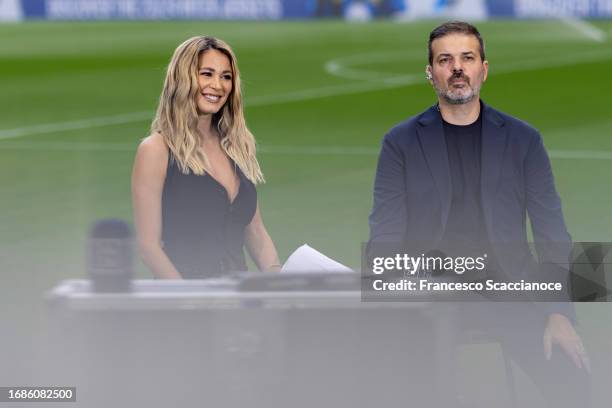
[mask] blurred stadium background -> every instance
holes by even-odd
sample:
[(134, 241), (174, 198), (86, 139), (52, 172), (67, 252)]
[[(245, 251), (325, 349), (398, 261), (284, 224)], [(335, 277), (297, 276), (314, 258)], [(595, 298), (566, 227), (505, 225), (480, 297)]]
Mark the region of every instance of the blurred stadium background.
[[(352, 267), (359, 268), (360, 243), (367, 239), (367, 218), (371, 205), (371, 189), (380, 138), (392, 125), (433, 105), (435, 96), (424, 78), (428, 32), (439, 22), (455, 16), (476, 23), (486, 42), (491, 77), (483, 88), (483, 99), (497, 108), (524, 119), (541, 130), (551, 157), (569, 228), (575, 241), (611, 241), (612, 120), (610, 98), (612, 87), (612, 0), (474, 0), (372, 1), (244, 0), (156, 1), (134, 0), (0, 0), (0, 143), (0, 268), (2, 275), (0, 386), (37, 384), (45, 348), (43, 293), (63, 279), (84, 277), (86, 235), (94, 219), (117, 216), (131, 221), (130, 172), (138, 140), (147, 135), (167, 64), (175, 46), (192, 35), (207, 34), (225, 39), (236, 51), (243, 78), (247, 120), (259, 143), (259, 156), (268, 182), (258, 190), (264, 218), (283, 259), (304, 242)], [(608, 344), (612, 329), (612, 313), (608, 304), (580, 304), (577, 309), (588, 347), (599, 359), (593, 362), (597, 406), (608, 406), (612, 359)], [(141, 265), (137, 275), (150, 277)]]

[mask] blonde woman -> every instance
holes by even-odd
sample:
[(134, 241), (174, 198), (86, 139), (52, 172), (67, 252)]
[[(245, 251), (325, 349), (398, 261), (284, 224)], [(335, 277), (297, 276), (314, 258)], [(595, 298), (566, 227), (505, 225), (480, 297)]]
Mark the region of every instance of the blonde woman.
[(263, 223), (258, 206), (255, 185), (265, 181), (256, 157), (255, 140), (245, 123), (239, 73), (234, 53), (226, 43), (213, 37), (201, 36), (188, 39), (176, 49), (168, 68), (156, 115), (151, 128), (151, 135), (145, 138), (138, 147), (132, 175), (132, 194), (139, 249), (142, 259), (157, 278), (169, 279), (182, 278), (203, 278), (221, 276), (227, 272), (247, 270), (243, 248), (245, 244), (259, 270), (279, 270), (280, 264), (275, 247)]

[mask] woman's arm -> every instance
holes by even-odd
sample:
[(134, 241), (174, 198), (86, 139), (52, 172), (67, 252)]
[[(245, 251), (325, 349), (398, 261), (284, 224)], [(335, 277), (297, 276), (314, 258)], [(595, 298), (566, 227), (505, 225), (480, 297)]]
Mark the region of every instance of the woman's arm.
[(245, 237), (246, 246), (251, 257), (258, 267), (260, 271), (272, 271), (276, 272), (280, 271), (281, 266), (276, 249), (272, 240), (266, 229), (261, 216), (258, 204), (256, 211), (250, 223), (246, 228)]
[(163, 187), (166, 175), (168, 152), (167, 148), (160, 134), (153, 134), (142, 141), (137, 151), (132, 174), (132, 200), (139, 252), (143, 261), (157, 278), (166, 279), (181, 279), (180, 275), (162, 248), (161, 244), (162, 222), (162, 212), (161, 208)]

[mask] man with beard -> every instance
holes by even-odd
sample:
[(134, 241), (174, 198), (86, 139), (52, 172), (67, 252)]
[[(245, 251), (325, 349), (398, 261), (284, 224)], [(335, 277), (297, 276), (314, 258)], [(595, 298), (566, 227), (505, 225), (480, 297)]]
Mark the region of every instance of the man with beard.
[[(480, 33), (473, 25), (453, 20), (436, 27), (429, 36), (429, 63), (426, 68), (426, 77), (437, 93), (438, 104), (394, 127), (383, 139), (374, 186), (374, 204), (370, 219), (369, 257), (379, 244), (393, 243), (405, 251), (409, 242), (421, 245), (420, 250), (455, 251), (454, 255), (490, 254), (486, 271), (494, 277), (515, 280), (535, 278), (526, 274), (523, 261), (532, 257), (528, 246), (526, 220), (529, 216), (540, 264), (566, 264), (571, 248), (571, 239), (567, 231), (548, 156), (539, 132), (524, 122), (498, 111), (482, 102), (479, 97), (481, 85), (486, 81), (489, 67)], [(534, 381), (550, 407), (583, 407), (589, 405), (589, 361), (581, 340), (574, 328), (575, 314), (570, 302), (539, 303), (462, 304), (456, 308), (459, 328), (468, 323), (496, 334), (504, 348)]]

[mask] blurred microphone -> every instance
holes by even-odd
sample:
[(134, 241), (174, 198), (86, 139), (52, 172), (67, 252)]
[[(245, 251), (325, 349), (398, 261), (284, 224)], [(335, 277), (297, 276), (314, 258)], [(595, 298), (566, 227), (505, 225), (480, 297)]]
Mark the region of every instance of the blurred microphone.
[[(425, 257), (430, 258), (437, 258), (444, 259), (448, 256), (447, 255), (446, 253), (438, 249), (432, 249), (425, 253)], [(432, 270), (427, 270), (429, 276), (436, 277), (440, 276), (445, 275), (446, 270), (443, 268), (436, 268), (435, 262), (434, 264), (434, 268), (430, 269)], [(445, 276), (449, 276), (448, 274)]]
[(96, 222), (90, 231), (87, 248), (88, 248), (88, 274), (95, 292), (127, 292), (131, 290), (131, 282), (133, 275), (133, 266), (134, 254), (131, 228), (125, 221), (118, 219), (104, 219)]

